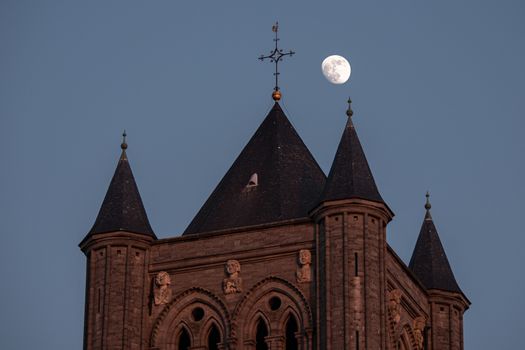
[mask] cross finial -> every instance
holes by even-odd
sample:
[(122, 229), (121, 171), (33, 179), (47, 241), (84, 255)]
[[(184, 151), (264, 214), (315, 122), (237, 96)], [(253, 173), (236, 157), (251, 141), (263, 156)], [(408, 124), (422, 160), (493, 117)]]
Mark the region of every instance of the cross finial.
[(349, 96), (347, 103), (348, 101), (348, 108), (346, 112), (346, 114), (349, 118), (353, 116), (353, 112), (351, 108), (351, 105), (352, 101), (350, 97)]
[(126, 150), (128, 146), (126, 142), (126, 137), (127, 135), (125, 129), (122, 134), (122, 136), (123, 140), (122, 138), (121, 148), (122, 150)]
[(272, 30), (275, 34), (274, 43), (275, 41), (275, 46), (274, 50), (270, 52), (270, 54), (266, 56), (262, 55), (258, 58), (262, 61), (268, 59), (275, 64), (275, 74), (274, 72), (275, 80), (275, 86), (272, 95), (273, 100), (278, 102), (281, 98), (281, 94), (278, 83), (278, 78), (280, 74), (278, 68), (278, 63), (283, 60), (283, 56), (291, 56), (296, 53), (290, 49), (289, 52), (284, 53), (283, 50), (278, 48), (278, 41), (280, 40), (278, 36), (278, 32), (279, 26), (277, 21), (272, 27)]

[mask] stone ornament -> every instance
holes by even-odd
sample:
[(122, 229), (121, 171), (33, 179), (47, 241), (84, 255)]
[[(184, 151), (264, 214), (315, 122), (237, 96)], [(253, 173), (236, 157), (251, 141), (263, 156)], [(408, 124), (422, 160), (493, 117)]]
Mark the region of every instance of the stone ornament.
[(394, 289), (388, 293), (388, 309), (392, 318), (393, 322), (394, 320), (395, 325), (399, 324), (401, 317), (401, 300), (402, 292), (398, 289)]
[(225, 265), (225, 269), (228, 277), (223, 280), (223, 290), (225, 294), (229, 294), (240, 293), (242, 292), (242, 279), (239, 275), (241, 270), (241, 264), (236, 260), (228, 260)]
[(154, 285), (154, 305), (161, 305), (166, 304), (170, 302), (172, 296), (172, 292), (170, 287), (171, 279), (168, 273), (164, 271), (157, 273), (155, 278)]
[(413, 327), (413, 332), (416, 344), (418, 350), (423, 350), (424, 340), (423, 332), (425, 328), (426, 321), (425, 317), (421, 316), (419, 316), (413, 320), (412, 329)]
[(298, 283), (302, 283), (311, 282), (311, 252), (305, 249), (299, 250), (298, 258), (299, 266), (296, 272), (296, 278)]

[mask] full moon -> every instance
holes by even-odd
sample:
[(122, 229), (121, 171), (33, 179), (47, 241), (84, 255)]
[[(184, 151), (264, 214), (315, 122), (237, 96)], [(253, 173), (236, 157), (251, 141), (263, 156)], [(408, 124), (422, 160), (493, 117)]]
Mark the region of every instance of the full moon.
[(323, 74), (327, 80), (331, 83), (336, 84), (343, 84), (349, 79), (351, 72), (351, 68), (349, 63), (344, 57), (337, 55), (331, 55), (323, 60), (322, 65), (322, 70)]

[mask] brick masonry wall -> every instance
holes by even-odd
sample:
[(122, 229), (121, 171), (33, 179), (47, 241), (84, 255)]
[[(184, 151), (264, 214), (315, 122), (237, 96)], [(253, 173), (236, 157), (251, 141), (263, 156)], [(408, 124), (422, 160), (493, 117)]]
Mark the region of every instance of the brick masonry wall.
[[(254, 337), (257, 320), (264, 319), (269, 333), (267, 340), (272, 350), (284, 348), (284, 330), (288, 317), (294, 317), (300, 325), (298, 341), (306, 349), (357, 349), (356, 332), (359, 332), (359, 349), (395, 349), (399, 339), (417, 349), (415, 319), (423, 316), (429, 331), (428, 349), (462, 349), (462, 319), (464, 304), (454, 295), (433, 294), (432, 299), (407, 269), (405, 265), (386, 244), (386, 217), (374, 208), (353, 208), (327, 213), (319, 221), (307, 220), (278, 225), (205, 235), (179, 237), (149, 242), (136, 235), (125, 233), (113, 233), (93, 237), (84, 248), (88, 256), (85, 341), (85, 349), (153, 349), (177, 348), (178, 335), (185, 326), (191, 334), (193, 348), (206, 347), (207, 333), (213, 322), (218, 327), (223, 349), (252, 349), (256, 343)], [(154, 280), (159, 272), (168, 272), (171, 282), (169, 286), (171, 293), (169, 301), (156, 306), (153, 300)], [(223, 282), (229, 277), (224, 265), (231, 259), (237, 260), (241, 267), (238, 277), (242, 279), (239, 293), (225, 294)], [(301, 267), (298, 257), (302, 248), (311, 251), (311, 282), (299, 281), (297, 274)], [(192, 311), (201, 306), (207, 316), (201, 321), (196, 321)], [(268, 301), (275, 296), (279, 297), (283, 306), (273, 311)], [(393, 290), (400, 290), (399, 308), (389, 298)], [(394, 322), (394, 311), (399, 309), (399, 322)]]
[[(192, 287), (198, 287), (209, 291), (222, 300), (232, 315), (254, 285), (270, 276), (274, 276), (290, 282), (296, 286), (311, 307), (315, 306), (315, 271), (312, 263), (312, 281), (308, 283), (297, 283), (296, 272), (300, 266), (298, 262), (298, 254), (301, 249), (308, 249), (312, 255), (312, 262), (315, 261), (314, 236), (315, 225), (311, 222), (223, 234), (200, 236), (186, 236), (160, 241), (153, 244), (150, 252), (152, 261), (149, 267), (149, 276), (152, 280), (158, 272), (167, 271), (171, 278), (171, 287), (174, 298)], [(239, 275), (242, 279), (242, 293), (225, 294), (223, 288), (223, 280), (228, 277), (224, 264), (231, 259), (237, 260), (242, 268)], [(150, 320), (156, 320), (165, 308), (161, 305), (152, 307)], [(242, 344), (245, 340), (241, 330), (235, 341)], [(247, 324), (249, 320), (238, 320), (240, 330)], [(152, 332), (156, 322), (150, 322), (147, 332)]]

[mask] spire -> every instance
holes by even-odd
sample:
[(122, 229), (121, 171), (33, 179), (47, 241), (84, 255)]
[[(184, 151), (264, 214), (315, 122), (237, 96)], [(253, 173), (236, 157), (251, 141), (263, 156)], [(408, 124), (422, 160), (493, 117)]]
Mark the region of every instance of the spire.
[(308, 217), (308, 213), (316, 204), (325, 183), (326, 177), (278, 104), (276, 103), (243, 150), (183, 234), (192, 234), (275, 222), (292, 219)]
[(126, 151), (128, 146), (126, 142), (126, 133), (124, 130), (123, 139), (121, 146), (122, 152), (113, 177), (110, 184), (96, 220), (91, 230), (89, 231), (88, 236), (100, 233), (119, 231), (124, 231), (148, 235), (156, 237), (150, 225), (134, 178), (127, 158)]
[(430, 213), (431, 206), (428, 193), (427, 191), (425, 208), (426, 212), (419, 236), (410, 261), (409, 267), (419, 279), (427, 289), (437, 289), (462, 293), (456, 281), (451, 268)]
[(358, 198), (384, 203), (383, 199), (379, 193), (364, 153), (352, 121), (353, 112), (351, 108), (351, 101), (349, 98), (348, 102), (349, 106), (346, 113), (348, 117), (348, 120), (338, 147), (321, 199), (321, 201), (337, 200), (341, 199)]

